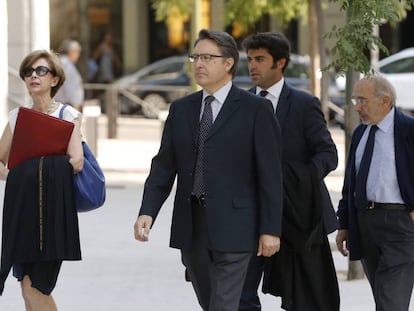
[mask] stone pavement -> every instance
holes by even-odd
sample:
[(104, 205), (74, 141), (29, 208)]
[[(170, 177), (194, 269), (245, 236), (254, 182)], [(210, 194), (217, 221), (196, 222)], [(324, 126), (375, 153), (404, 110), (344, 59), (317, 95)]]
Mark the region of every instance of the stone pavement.
[[(144, 181), (147, 175), (152, 156), (157, 152), (161, 135), (161, 125), (159, 121), (139, 118), (121, 118), (119, 122), (118, 139), (106, 139), (106, 119), (102, 116), (99, 120), (98, 158), (105, 172), (107, 180), (107, 201), (101, 209), (79, 215), (83, 260), (79, 262), (64, 262), (54, 294), (60, 311), (125, 311), (140, 310), (163, 311), (187, 311), (200, 310), (190, 284), (184, 281), (184, 269), (180, 262), (179, 251), (168, 247), (173, 194), (169, 197), (159, 216), (151, 233), (149, 243), (136, 242), (133, 237), (133, 228), (142, 195)], [(333, 252), (340, 282), (341, 300), (341, 311), (357, 311), (374, 310), (369, 286), (366, 280), (346, 281), (347, 260), (334, 250)], [(335, 205), (339, 199), (342, 184), (344, 160), (343, 131), (337, 128), (332, 128), (332, 133), (337, 144), (341, 166), (326, 179)], [(9, 275), (4, 293), (0, 300), (0, 311), (19, 311), (24, 309), (19, 286), (13, 277)], [(280, 299), (267, 295), (262, 295), (263, 311), (280, 310)], [(0, 197), (3, 197), (4, 181), (0, 185)], [(334, 240), (333, 234), (329, 239)]]

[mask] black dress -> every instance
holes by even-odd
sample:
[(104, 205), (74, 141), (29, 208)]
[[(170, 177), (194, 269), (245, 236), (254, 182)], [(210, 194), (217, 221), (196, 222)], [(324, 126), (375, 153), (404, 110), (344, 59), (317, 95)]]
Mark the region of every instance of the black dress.
[(3, 214), (1, 263), (0, 274), (0, 295), (3, 291), (4, 283), (13, 265), (14, 267), (14, 274), (20, 281), (26, 274), (31, 278), (33, 287), (48, 295), (52, 292), (58, 276), (62, 260), (80, 260), (81, 256), (77, 213), (75, 203), (73, 187), (73, 168), (67, 155), (42, 157), (29, 160), (10, 170), (6, 183)]

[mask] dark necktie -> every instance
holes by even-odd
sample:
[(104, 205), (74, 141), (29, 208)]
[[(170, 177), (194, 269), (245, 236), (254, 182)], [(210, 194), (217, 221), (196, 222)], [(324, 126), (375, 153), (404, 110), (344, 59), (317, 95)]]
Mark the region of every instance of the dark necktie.
[(366, 208), (368, 204), (366, 189), (367, 187), (367, 179), (372, 157), (375, 139), (375, 134), (378, 128), (376, 125), (372, 125), (369, 134), (361, 161), (358, 173), (356, 177), (355, 192), (355, 201), (357, 208)]
[(214, 99), (214, 96), (206, 96), (204, 103), (204, 110), (201, 118), (199, 130), (198, 152), (194, 175), (193, 192), (195, 196), (199, 197), (205, 193), (204, 178), (203, 179), (204, 167), (204, 142), (213, 123), (213, 116), (212, 111), (211, 104)]
[[(266, 97), (269, 93), (269, 92), (265, 90), (261, 90), (263, 91), (260, 91), (258, 95), (262, 97)], [(272, 104), (272, 108), (274, 112), (274, 108)]]
[(259, 95), (262, 97), (266, 97), (268, 93), (269, 92), (265, 90), (261, 90), (263, 91), (260, 91)]

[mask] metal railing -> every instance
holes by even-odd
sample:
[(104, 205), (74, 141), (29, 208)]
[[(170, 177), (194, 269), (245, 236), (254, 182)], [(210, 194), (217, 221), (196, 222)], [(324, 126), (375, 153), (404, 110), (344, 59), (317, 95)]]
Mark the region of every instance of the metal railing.
[(190, 87), (182, 86), (157, 86), (149, 85), (151, 86), (142, 85), (128, 86), (128, 90), (114, 83), (110, 84), (94, 83), (85, 83), (84, 86), (86, 93), (100, 92), (99, 96), (93, 95), (87, 95), (88, 98), (94, 98), (98, 97), (100, 101), (104, 101), (104, 103), (100, 103), (105, 107), (105, 112), (108, 120), (107, 133), (108, 138), (117, 138), (117, 121), (121, 108), (119, 99), (122, 96), (129, 100), (130, 103), (136, 107), (141, 107), (141, 109), (156, 118), (159, 118), (159, 111), (152, 105), (136, 94), (140, 92), (155, 93), (160, 93), (173, 92), (177, 98), (190, 92)]

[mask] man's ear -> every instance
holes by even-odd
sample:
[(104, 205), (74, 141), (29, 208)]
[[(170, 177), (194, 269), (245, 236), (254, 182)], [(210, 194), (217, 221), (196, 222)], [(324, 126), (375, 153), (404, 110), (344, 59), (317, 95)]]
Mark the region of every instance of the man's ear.
[(282, 58), (278, 60), (277, 63), (277, 67), (279, 68), (283, 68), (285, 66), (286, 62), (286, 58)]
[(382, 98), (382, 102), (384, 105), (391, 106), (391, 100), (390, 96), (386, 95), (385, 94)]
[(234, 59), (230, 57), (231, 58), (226, 58), (225, 61), (225, 69), (228, 73), (229, 72), (231, 71), (231, 67), (232, 69), (235, 62)]

